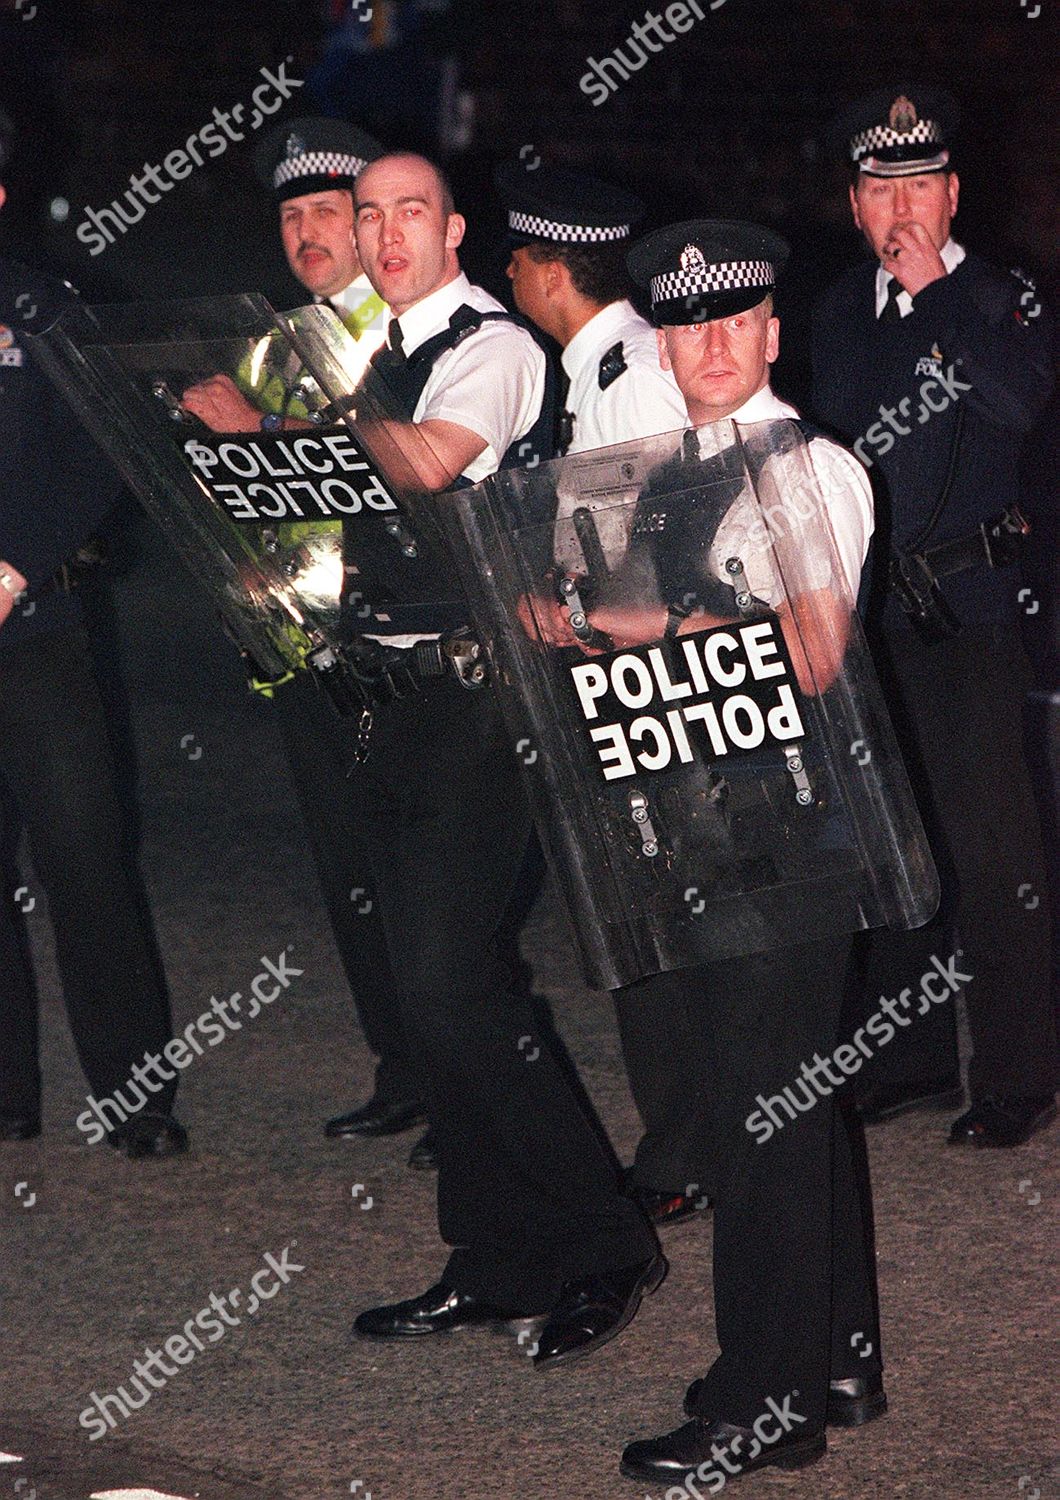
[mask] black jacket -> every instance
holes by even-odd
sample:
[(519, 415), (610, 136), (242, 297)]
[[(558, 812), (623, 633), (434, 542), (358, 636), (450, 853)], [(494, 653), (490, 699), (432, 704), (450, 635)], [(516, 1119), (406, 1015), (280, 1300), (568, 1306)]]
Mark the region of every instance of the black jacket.
[[(964, 413), (950, 498), (926, 546), (961, 537), (1018, 500), (1018, 465), (1026, 438), (1047, 404), (1052, 388), (1053, 322), (1030, 283), (969, 253), (952, 273), (924, 288), (913, 301), (913, 312), (896, 323), (883, 323), (875, 314), (876, 260), (868, 260), (845, 274), (820, 300), (814, 314), (812, 347), (814, 415), (856, 450), (873, 475), (877, 507), (877, 564), (885, 567), (890, 550), (907, 546), (927, 521), (944, 484), (953, 449), (958, 410)], [(1019, 569), (994, 570), (984, 565), (943, 580), (943, 593), (963, 623), (986, 624), (1016, 619)], [(885, 629), (905, 629), (906, 622), (892, 599), (881, 617)]]
[(79, 614), (74, 597), (41, 589), (64, 562), (97, 531), (121, 495), (121, 480), (37, 363), (30, 335), (47, 327), (76, 293), (66, 285), (0, 256), (0, 558), (13, 565), (30, 581), (25, 603), (14, 610), (0, 630), (0, 651), (6, 651), (42, 630), (65, 628), (77, 622)]

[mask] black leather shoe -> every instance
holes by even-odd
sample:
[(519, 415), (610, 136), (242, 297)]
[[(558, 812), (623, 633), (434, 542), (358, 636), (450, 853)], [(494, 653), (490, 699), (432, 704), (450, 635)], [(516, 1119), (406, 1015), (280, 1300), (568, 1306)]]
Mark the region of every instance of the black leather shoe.
[(683, 1193), (670, 1193), (628, 1182), (627, 1194), (634, 1199), (651, 1222), (658, 1227), (674, 1225), (710, 1208), (710, 1199), (705, 1195), (691, 1195)]
[[(680, 1484), (681, 1477), (697, 1470), (697, 1477), (712, 1486), (712, 1475), (720, 1475), (722, 1482), (770, 1465), (785, 1469), (797, 1469), (817, 1461), (826, 1451), (825, 1432), (806, 1433), (795, 1427), (779, 1434), (775, 1441), (765, 1441), (757, 1437), (752, 1429), (736, 1426), (717, 1419), (696, 1418), (662, 1437), (632, 1443), (624, 1450), (620, 1466), (622, 1474), (628, 1477), (661, 1484)], [(777, 1430), (777, 1418), (769, 1415), (770, 1430)]]
[(830, 1382), (826, 1411), (826, 1425), (842, 1427), (858, 1427), (874, 1420), (886, 1413), (888, 1405), (881, 1373), (877, 1372), (864, 1377), (856, 1376)]
[(964, 1096), (959, 1076), (950, 1074), (942, 1077), (897, 1085), (870, 1086), (856, 1096), (857, 1107), (864, 1124), (876, 1124), (916, 1109), (949, 1109), (959, 1106)]
[(494, 1325), (533, 1316), (507, 1312), (472, 1295), (454, 1291), (442, 1281), (417, 1297), (367, 1310), (357, 1316), (352, 1329), (360, 1337), (379, 1340), (414, 1337), (445, 1333), (469, 1326)]
[(952, 1145), (971, 1145), (977, 1147), (1012, 1148), (1025, 1142), (1035, 1133), (1050, 1124), (1057, 1116), (1056, 1101), (1051, 1095), (1024, 1098), (998, 1097), (975, 1104), (951, 1126), (948, 1143)]
[(424, 1122), (425, 1117), (420, 1105), (410, 1101), (390, 1102), (373, 1097), (364, 1105), (349, 1112), (329, 1119), (324, 1126), (325, 1135), (331, 1138), (376, 1137), (400, 1133)]
[(38, 1137), (41, 1133), (41, 1123), (39, 1117), (0, 1114), (0, 1141), (8, 1141), (12, 1142), (25, 1141)]
[(655, 1291), (666, 1275), (668, 1263), (660, 1253), (646, 1260), (607, 1274), (598, 1274), (572, 1280), (565, 1285), (538, 1338), (538, 1349), (533, 1361), (535, 1367), (551, 1366), (588, 1354), (619, 1334), (635, 1316), (643, 1297)]
[[(883, 1415), (888, 1408), (881, 1373), (830, 1382), (826, 1412), (826, 1425), (853, 1427), (863, 1425)], [(686, 1416), (694, 1419), (702, 1379), (696, 1379), (687, 1387), (682, 1408)]]
[(188, 1134), (182, 1125), (172, 1116), (143, 1111), (112, 1130), (107, 1137), (108, 1144), (131, 1159), (168, 1157), (187, 1151), (189, 1144)]
[(432, 1132), (429, 1128), (412, 1148), (407, 1163), (410, 1168), (421, 1170), (435, 1170), (438, 1166), (438, 1160), (435, 1139)]

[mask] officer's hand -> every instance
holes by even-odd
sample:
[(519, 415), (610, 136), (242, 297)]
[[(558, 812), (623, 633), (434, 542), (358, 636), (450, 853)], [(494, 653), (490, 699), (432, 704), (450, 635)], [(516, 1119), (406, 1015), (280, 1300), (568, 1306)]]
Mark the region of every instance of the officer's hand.
[(231, 379), (226, 375), (218, 374), (188, 388), (181, 399), (183, 407), (197, 417), (213, 431), (225, 433), (255, 431), (260, 429), (262, 414), (245, 398)]
[(525, 632), (532, 639), (541, 639), (543, 643), (553, 647), (578, 647), (584, 651), (588, 649), (574, 632), (570, 622), (570, 611), (564, 604), (550, 595), (522, 595), (517, 608), (518, 617)]
[(914, 297), (927, 285), (947, 275), (944, 263), (927, 230), (922, 224), (910, 221), (895, 223), (883, 248), (883, 268), (893, 274), (904, 290)]
[(3, 575), (5, 581), (0, 583), (0, 627), (4, 623), (13, 610), (17, 598), (27, 586), (27, 579), (12, 565), (0, 560), (0, 575)]

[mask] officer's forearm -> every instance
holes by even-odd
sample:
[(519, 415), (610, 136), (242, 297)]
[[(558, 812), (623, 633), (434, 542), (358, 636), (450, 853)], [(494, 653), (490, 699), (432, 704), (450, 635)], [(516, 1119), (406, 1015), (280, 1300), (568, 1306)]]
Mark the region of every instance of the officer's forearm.
[(419, 423), (371, 419), (358, 426), (361, 436), (393, 485), (399, 488), (438, 493), (450, 488), (472, 462), (485, 451), (487, 444), (479, 435), (455, 423), (434, 419)]
[(808, 696), (821, 695), (835, 680), (841, 667), (850, 635), (851, 605), (827, 588), (795, 597), (792, 603), (785, 602), (778, 607), (777, 613), (801, 691)]

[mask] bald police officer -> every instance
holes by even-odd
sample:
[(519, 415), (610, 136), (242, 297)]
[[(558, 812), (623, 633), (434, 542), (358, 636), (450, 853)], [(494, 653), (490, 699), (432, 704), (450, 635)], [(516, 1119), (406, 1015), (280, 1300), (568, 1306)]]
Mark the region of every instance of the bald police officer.
[[(583, 1355), (621, 1332), (666, 1269), (650, 1226), (635, 1204), (621, 1194), (613, 1164), (510, 972), (502, 932), (530, 837), (530, 818), (520, 773), (492, 696), (420, 669), (439, 633), (467, 626), (467, 606), (449, 601), (404, 602), (389, 634), (376, 641), (406, 683), (419, 677), (418, 689), (378, 709), (366, 758), (349, 785), (360, 816), (410, 1042), (418, 1048), (439, 1155), (438, 1225), (452, 1252), (440, 1279), (421, 1295), (365, 1310), (355, 1321), (358, 1336), (384, 1340), (416, 1338), (549, 1313), (551, 1332), (534, 1357), (539, 1365)], [(530, 334), (461, 271), (458, 254), (465, 227), (442, 173), (422, 157), (395, 154), (366, 167), (356, 187), (358, 249), (369, 276), (392, 310), (387, 347), (374, 366), (387, 388), (386, 408), (406, 414), (388, 423), (388, 438), (400, 445), (422, 491), (436, 493), (475, 481), (532, 453), (550, 453), (551, 416), (545, 356)], [(365, 551), (354, 534), (350, 543), (367, 597), (387, 597), (399, 565)]]

